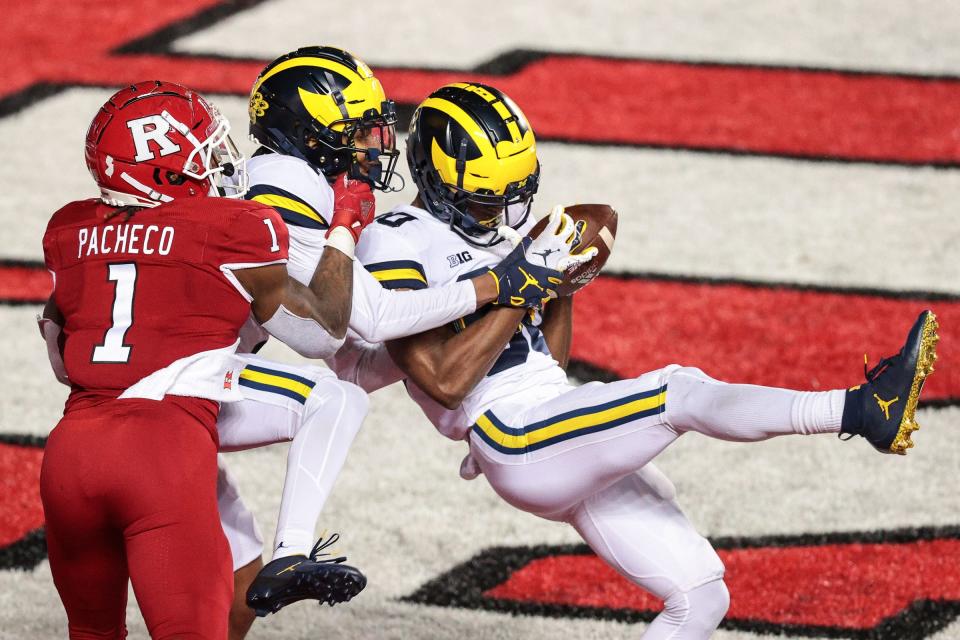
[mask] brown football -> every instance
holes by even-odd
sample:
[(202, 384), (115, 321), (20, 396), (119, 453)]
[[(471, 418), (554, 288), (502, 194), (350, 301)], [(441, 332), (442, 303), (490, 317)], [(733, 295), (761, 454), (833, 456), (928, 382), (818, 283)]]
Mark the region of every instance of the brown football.
[[(558, 295), (563, 296), (572, 294), (593, 280), (599, 273), (608, 259), (612, 250), (617, 230), (618, 213), (607, 204), (579, 204), (565, 207), (565, 212), (572, 218), (580, 233), (580, 243), (576, 249), (581, 250), (591, 247), (597, 247), (598, 251), (597, 255), (587, 263), (571, 268), (564, 273), (564, 281), (558, 288)], [(546, 226), (547, 218), (543, 217), (528, 234), (535, 238)]]

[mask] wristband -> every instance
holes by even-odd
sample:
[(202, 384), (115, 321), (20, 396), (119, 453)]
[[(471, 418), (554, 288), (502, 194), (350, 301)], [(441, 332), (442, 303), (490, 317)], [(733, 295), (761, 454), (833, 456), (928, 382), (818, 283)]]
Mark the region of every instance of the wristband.
[(353, 261), (356, 243), (352, 234), (345, 227), (337, 226), (330, 230), (329, 234), (326, 239), (326, 246), (336, 249), (347, 256)]

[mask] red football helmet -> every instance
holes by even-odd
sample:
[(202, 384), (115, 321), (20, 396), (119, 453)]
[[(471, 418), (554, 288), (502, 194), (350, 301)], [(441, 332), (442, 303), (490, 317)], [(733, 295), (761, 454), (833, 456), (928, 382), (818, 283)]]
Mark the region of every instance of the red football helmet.
[(243, 197), (248, 185), (244, 159), (229, 136), (230, 125), (217, 109), (192, 90), (177, 84), (159, 81), (145, 81), (121, 89), (106, 102), (92, 121), (86, 137), (85, 153), (88, 170), (101, 189), (101, 199), (108, 204), (119, 206), (154, 206), (177, 198), (214, 196)]

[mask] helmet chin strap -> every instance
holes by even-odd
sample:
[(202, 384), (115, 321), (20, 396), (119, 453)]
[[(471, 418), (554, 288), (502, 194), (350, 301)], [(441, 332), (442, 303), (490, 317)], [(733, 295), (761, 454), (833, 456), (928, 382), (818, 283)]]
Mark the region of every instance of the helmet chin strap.
[(107, 204), (114, 204), (119, 201), (121, 205), (135, 204), (149, 206), (156, 206), (160, 203), (171, 202), (173, 198), (157, 191), (140, 182), (131, 176), (126, 171), (120, 174), (121, 179), (137, 191), (144, 194), (146, 198), (139, 197), (133, 194), (124, 194), (117, 192), (111, 191), (110, 196), (113, 202), (109, 202), (102, 197)]
[[(365, 176), (360, 170), (360, 164), (356, 161), (352, 162), (348, 171), (351, 178), (366, 181), (373, 187), (381, 190), (386, 193), (397, 192), (401, 191), (405, 186), (405, 181), (403, 176), (394, 171), (390, 174), (390, 183), (385, 183), (382, 181), (383, 171), (383, 166), (380, 160), (382, 154), (381, 150), (372, 147), (360, 150), (365, 154), (369, 161)], [(395, 176), (400, 180), (399, 186), (393, 186)]]
[[(313, 166), (301, 151), (292, 144), (282, 133), (279, 129), (272, 127), (267, 129), (271, 136), (273, 143), (276, 147), (275, 151), (284, 155), (292, 156), (302, 160)], [(259, 144), (265, 144), (258, 140)]]

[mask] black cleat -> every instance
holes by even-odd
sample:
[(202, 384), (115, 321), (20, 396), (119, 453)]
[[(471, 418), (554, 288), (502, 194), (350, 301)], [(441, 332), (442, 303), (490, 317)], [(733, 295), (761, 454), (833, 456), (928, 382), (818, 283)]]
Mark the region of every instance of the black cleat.
[(880, 452), (906, 455), (906, 450), (914, 446), (910, 435), (920, 427), (914, 419), (919, 397), (925, 378), (933, 372), (936, 353), (938, 323), (932, 311), (923, 311), (908, 334), (905, 344), (896, 355), (883, 359), (871, 371), (865, 371), (867, 382), (851, 389), (847, 392), (840, 434), (862, 435)]
[(321, 538), (314, 547), (309, 557), (296, 555), (275, 559), (262, 568), (248, 589), (246, 596), (247, 605), (260, 617), (273, 613), (292, 603), (309, 599), (332, 605), (350, 600), (362, 591), (366, 585), (366, 577), (357, 569), (344, 563), (345, 557), (318, 559), (322, 550), (335, 543), (340, 538), (337, 533), (325, 541)]

